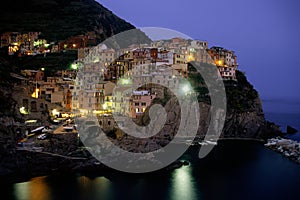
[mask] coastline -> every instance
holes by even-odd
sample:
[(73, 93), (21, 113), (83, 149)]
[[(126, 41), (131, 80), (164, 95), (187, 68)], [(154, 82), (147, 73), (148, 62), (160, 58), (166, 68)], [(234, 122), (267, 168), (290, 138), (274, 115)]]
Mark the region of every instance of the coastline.
[(287, 158), (293, 162), (299, 165), (300, 165), (300, 142), (290, 139), (283, 137), (278, 137), (280, 136), (273, 138), (271, 138), (267, 140), (252, 138), (221, 138), (218, 140), (223, 141), (236, 141), (234, 140), (243, 141), (253, 141), (261, 143), (268, 149), (269, 149), (281, 155), (282, 156)]
[[(85, 157), (73, 157), (50, 153), (48, 152), (38, 152), (23, 150), (19, 150), (16, 152), (17, 156), (9, 159), (6, 159), (12, 163), (18, 163), (13, 168), (18, 169), (15, 171), (7, 170), (6, 173), (2, 171), (0, 176), (1, 178), (0, 185), (4, 183), (26, 182), (35, 177), (46, 176), (50, 176), (72, 174), (83, 174), (96, 173), (100, 176), (104, 176), (113, 172), (116, 172), (116, 170), (110, 168), (99, 162), (95, 158), (91, 156)], [(153, 173), (160, 173), (173, 170), (189, 164), (187, 161), (181, 160), (180, 158), (168, 166)], [(257, 142), (262, 144), (264, 142), (260, 139), (248, 138), (221, 138), (219, 142), (234, 141)], [(190, 147), (195, 146), (202, 147), (199, 143), (198, 145), (190, 145)]]
[(221, 138), (217, 140), (222, 141), (233, 140), (244, 141), (253, 141), (262, 143), (267, 142), (263, 139), (253, 138)]
[(300, 142), (293, 140), (285, 138), (277, 137), (275, 138), (268, 139), (267, 143), (264, 144), (264, 146), (278, 153), (299, 165), (300, 165)]

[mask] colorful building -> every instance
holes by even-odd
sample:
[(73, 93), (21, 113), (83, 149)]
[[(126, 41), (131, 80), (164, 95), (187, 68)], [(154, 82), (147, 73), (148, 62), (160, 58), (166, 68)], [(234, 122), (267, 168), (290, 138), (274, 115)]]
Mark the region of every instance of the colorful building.
[(155, 94), (152, 94), (148, 91), (133, 91), (133, 93), (130, 99), (129, 108), (129, 117), (133, 118), (137, 118), (137, 117), (142, 115), (151, 104), (153, 100), (156, 96)]

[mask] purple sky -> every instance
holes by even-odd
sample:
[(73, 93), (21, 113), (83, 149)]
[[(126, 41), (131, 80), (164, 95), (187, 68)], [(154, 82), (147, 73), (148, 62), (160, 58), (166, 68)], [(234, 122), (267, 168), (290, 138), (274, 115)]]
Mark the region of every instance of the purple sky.
[(137, 27), (159, 27), (172, 29), (183, 33), (195, 39), (206, 40), (209, 42), (209, 47), (214, 46), (221, 46), (235, 51), (238, 57), (239, 69), (245, 71), (249, 80), (259, 92), (263, 99), (283, 99), (292, 98), (300, 102), (300, 11), (299, 13), (300, 3), (298, 0), (221, 0), (187, 0), (183, 1), (175, 0), (98, 0), (98, 2), (119, 16)]

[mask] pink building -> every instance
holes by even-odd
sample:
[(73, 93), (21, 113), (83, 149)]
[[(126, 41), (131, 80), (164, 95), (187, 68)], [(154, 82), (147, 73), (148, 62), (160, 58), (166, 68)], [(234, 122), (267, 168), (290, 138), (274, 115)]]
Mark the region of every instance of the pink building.
[(150, 94), (150, 92), (145, 90), (141, 91), (134, 91), (132, 97), (131, 95), (130, 104), (129, 113), (129, 117), (134, 118), (136, 118), (144, 113), (147, 107), (150, 106), (153, 100), (156, 96), (155, 94)]

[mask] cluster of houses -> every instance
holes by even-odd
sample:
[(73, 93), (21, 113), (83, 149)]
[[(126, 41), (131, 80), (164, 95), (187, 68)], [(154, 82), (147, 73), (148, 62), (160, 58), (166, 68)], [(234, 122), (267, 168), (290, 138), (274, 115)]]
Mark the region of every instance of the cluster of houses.
[(48, 41), (45, 39), (41, 38), (41, 32), (28, 32), (24, 33), (16, 32), (4, 32), (0, 37), (0, 48), (7, 47), (7, 51), (8, 55), (18, 54), (18, 56), (29, 56), (48, 53), (53, 53), (65, 50), (76, 50), (90, 46), (94, 46), (97, 44), (95, 32), (89, 32), (84, 35), (73, 36), (63, 41), (58, 42)]
[[(180, 38), (172, 38), (174, 39), (155, 41), (150, 44), (132, 45), (125, 49), (113, 49), (104, 44), (99, 45), (95, 47), (85, 47), (85, 44), (79, 45), (74, 45), (68, 44), (66, 48), (78, 48), (78, 58), (70, 67), (70, 69), (58, 71), (54, 77), (44, 77), (43, 68), (39, 70), (23, 70), (22, 73), (26, 79), (30, 86), (31, 97), (37, 99), (43, 99), (52, 104), (58, 105), (66, 110), (83, 115), (87, 114), (91, 112), (99, 116), (106, 116), (112, 114), (126, 115), (135, 118), (142, 115), (155, 98), (164, 98), (164, 90), (159, 85), (174, 91), (181, 91), (188, 94), (190, 86), (182, 85), (182, 80), (188, 77), (190, 72), (189, 63), (196, 62), (210, 64), (217, 66), (221, 76), (224, 80), (236, 80), (235, 72), (238, 66), (236, 58), (235, 52), (219, 47), (214, 47), (208, 48), (208, 44), (206, 41), (192, 40), (188, 40)], [(30, 34), (33, 36), (28, 41), (35, 40), (38, 34)], [(53, 115), (57, 109), (53, 107)]]
[(42, 34), (39, 32), (30, 32), (26, 33), (12, 32), (4, 32), (0, 37), (1, 37), (0, 42), (0, 47), (2, 48), (7, 47), (8, 49), (7, 51), (8, 55), (12, 55), (17, 54), (20, 56), (26, 56), (39, 54), (53, 52), (57, 52), (58, 50), (58, 46), (53, 43), (49, 43), (44, 39), (38, 37)]
[(193, 62), (205, 63), (214, 65), (218, 67), (221, 77), (225, 80), (236, 80), (235, 72), (238, 66), (234, 52), (220, 47), (211, 47), (209, 50), (207, 41), (191, 40), (187, 40), (180, 38), (174, 38), (171, 40), (166, 40), (156, 41), (151, 44), (132, 45), (125, 49), (116, 50), (108, 47), (104, 44), (91, 48), (83, 48), (78, 50), (78, 60), (73, 64), (81, 70), (76, 79), (75, 86), (72, 92), (72, 109), (81, 113), (85, 113), (92, 112), (100, 115), (113, 113), (130, 116), (131, 118), (135, 118), (142, 114), (155, 98), (164, 98), (164, 93), (161, 87), (156, 86), (161, 85), (174, 91), (181, 91), (183, 86), (181, 79), (189, 77), (189, 63)]

